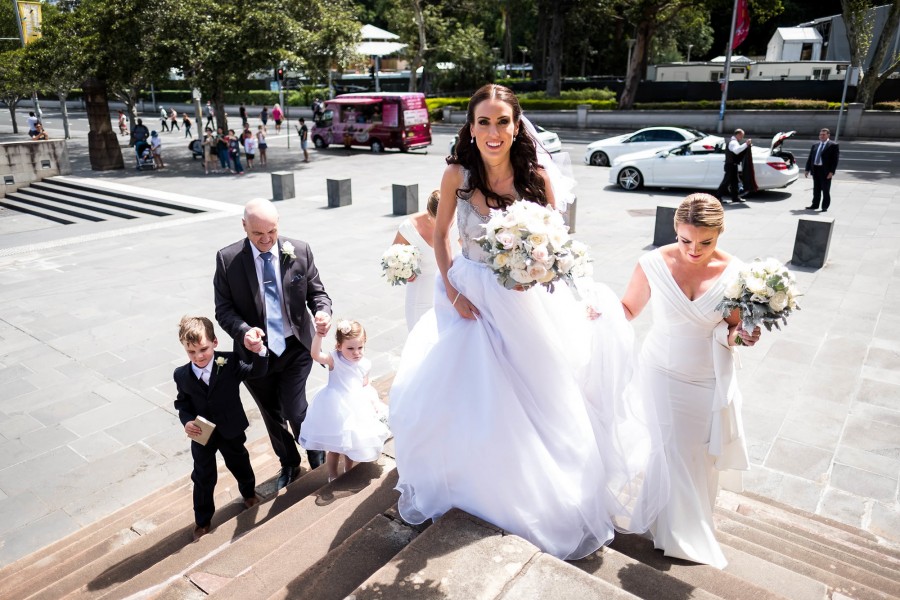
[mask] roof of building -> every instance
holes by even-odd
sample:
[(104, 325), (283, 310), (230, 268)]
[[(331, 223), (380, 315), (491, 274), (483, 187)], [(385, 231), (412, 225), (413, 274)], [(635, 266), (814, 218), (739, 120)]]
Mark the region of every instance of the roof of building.
[(395, 34), (370, 24), (366, 24), (361, 27), (361, 38), (366, 41), (385, 40), (395, 40), (399, 39), (399, 36)]
[(815, 28), (811, 27), (777, 27), (777, 33), (785, 41), (822, 42), (822, 36)]

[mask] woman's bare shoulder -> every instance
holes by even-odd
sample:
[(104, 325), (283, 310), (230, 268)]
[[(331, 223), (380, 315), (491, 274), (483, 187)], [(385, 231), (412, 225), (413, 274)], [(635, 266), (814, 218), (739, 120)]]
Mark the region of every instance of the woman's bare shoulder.
[(461, 183), (464, 177), (464, 168), (458, 164), (449, 164), (445, 169), (443, 177), (444, 182)]

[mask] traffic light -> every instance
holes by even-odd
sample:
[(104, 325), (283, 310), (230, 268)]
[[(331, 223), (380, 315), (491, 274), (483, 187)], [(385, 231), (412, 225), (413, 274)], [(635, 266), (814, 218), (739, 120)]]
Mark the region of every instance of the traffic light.
[(284, 81), (284, 68), (279, 66), (276, 70), (276, 79), (279, 81)]

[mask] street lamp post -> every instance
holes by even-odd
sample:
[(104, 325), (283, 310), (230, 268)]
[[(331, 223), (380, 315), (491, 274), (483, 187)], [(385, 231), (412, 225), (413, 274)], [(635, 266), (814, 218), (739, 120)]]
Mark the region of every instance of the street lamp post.
[(693, 44), (688, 44), (687, 47), (687, 58), (686, 62), (690, 63), (691, 59), (691, 51), (693, 47)]

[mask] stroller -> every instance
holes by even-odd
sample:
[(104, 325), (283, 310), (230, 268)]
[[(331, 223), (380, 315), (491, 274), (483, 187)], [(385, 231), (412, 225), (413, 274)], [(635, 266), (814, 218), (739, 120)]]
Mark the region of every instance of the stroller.
[(140, 171), (145, 169), (152, 170), (156, 168), (156, 165), (153, 158), (150, 144), (146, 141), (143, 140), (136, 142), (134, 146), (136, 159), (136, 168)]
[(192, 159), (202, 158), (204, 154), (203, 153), (203, 148), (201, 140), (195, 139), (189, 143), (188, 147), (192, 155)]

